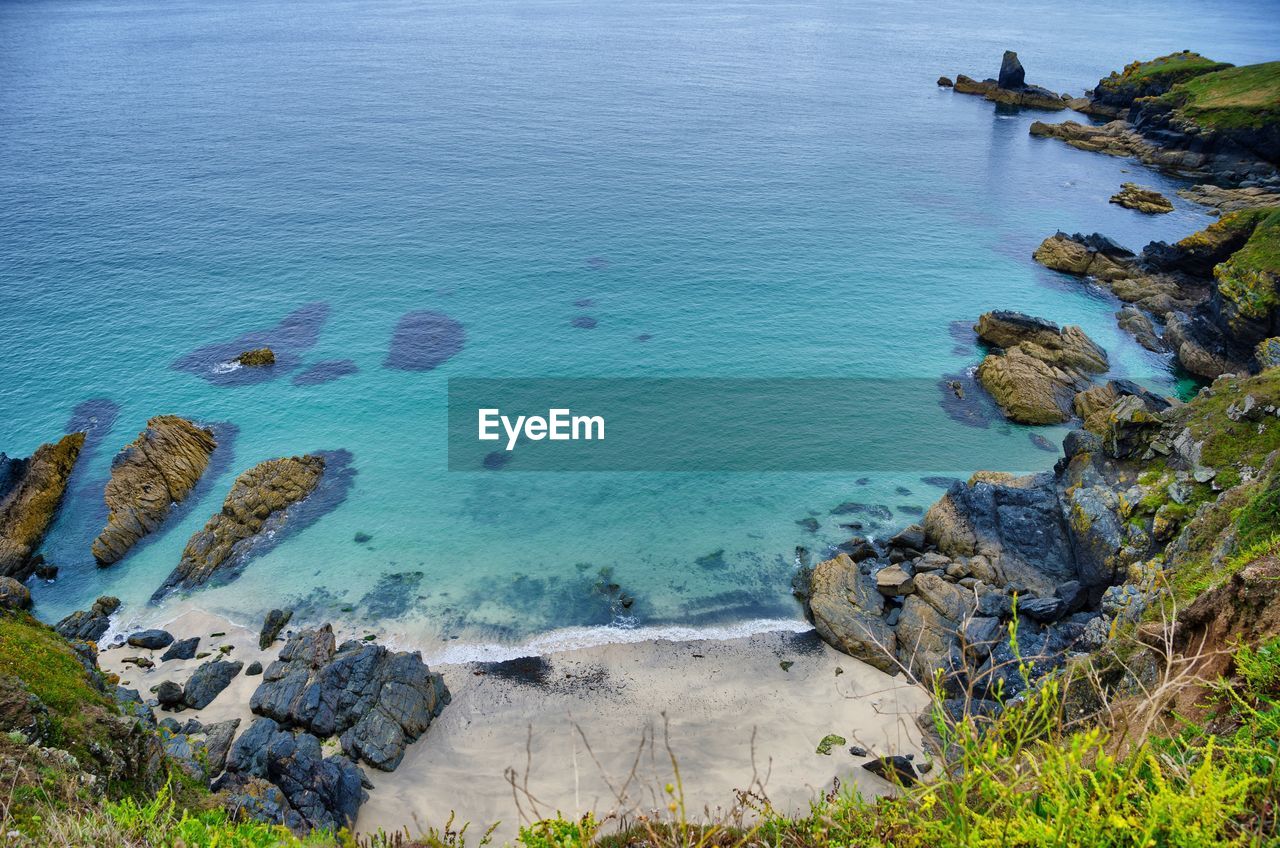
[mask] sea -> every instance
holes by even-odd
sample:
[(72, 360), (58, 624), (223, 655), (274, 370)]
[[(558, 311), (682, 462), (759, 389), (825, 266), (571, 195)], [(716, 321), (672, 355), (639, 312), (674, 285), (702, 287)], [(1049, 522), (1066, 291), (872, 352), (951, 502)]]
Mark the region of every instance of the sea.
[[(190, 604), (253, 626), (269, 607), (295, 607), (299, 621), (333, 621), (402, 639), (451, 662), (642, 638), (724, 637), (806, 626), (791, 580), (856, 533), (882, 539), (912, 522), (957, 479), (1002, 458), (1002, 471), (1051, 468), (1064, 431), (947, 414), (945, 383), (981, 361), (970, 326), (987, 309), (1013, 309), (1083, 328), (1111, 354), (1112, 373), (1172, 394), (1195, 386), (1116, 327), (1117, 302), (1094, 286), (1038, 267), (1031, 251), (1056, 230), (1104, 233), (1133, 249), (1203, 229), (1210, 214), (1174, 195), (1185, 181), (1028, 134), (1031, 121), (1087, 117), (1003, 107), (935, 85), (939, 75), (996, 76), (1004, 50), (1017, 50), (1030, 82), (1077, 95), (1128, 62), (1188, 48), (1237, 65), (1278, 58), (1280, 3), (1227, 0), (1102, 2), (773, 2), (757, 0), (8, 0), (0, 3), (0, 450), (20, 457), (76, 428), (90, 435), (43, 552), (58, 578), (32, 584), (36, 614), (52, 622), (106, 593), (123, 599), (122, 623), (162, 622)], [(837, 378), (912, 381), (926, 387), (919, 410), (884, 423), (902, 456), (889, 470), (710, 470), (693, 456), (688, 470), (524, 472), (514, 463), (451, 469), (446, 436), (450, 379), (491, 378)], [(178, 414), (212, 426), (220, 442), (204, 480), (158, 530), (115, 566), (98, 568), (88, 548), (106, 518), (102, 494), (114, 456), (158, 414)], [(232, 582), (151, 600), (240, 473), (266, 459), (318, 451), (331, 458), (323, 490), (304, 517), (276, 528)], [(1171, 195), (1174, 213), (1150, 217), (1107, 202), (1129, 180)], [(397, 325), (447, 327), (449, 339), (425, 351), (396, 349)], [(817, 391), (769, 414), (821, 421), (832, 399)], [(273, 345), (278, 365), (253, 373), (230, 362), (236, 348)], [(942, 450), (980, 440), (984, 451)]]

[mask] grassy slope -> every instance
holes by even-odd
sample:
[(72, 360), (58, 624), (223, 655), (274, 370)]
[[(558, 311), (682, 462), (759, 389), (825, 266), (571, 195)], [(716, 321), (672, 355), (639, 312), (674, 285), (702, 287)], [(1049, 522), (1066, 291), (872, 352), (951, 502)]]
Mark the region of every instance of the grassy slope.
[(1120, 72), (1113, 72), (1111, 76), (1101, 81), (1102, 88), (1117, 88), (1126, 83), (1157, 81), (1170, 83), (1187, 79), (1200, 75), (1232, 67), (1230, 64), (1213, 61), (1197, 53), (1187, 51), (1170, 54), (1146, 61), (1136, 61), (1128, 65)]
[(1163, 97), (1179, 109), (1182, 114), (1204, 126), (1217, 129), (1256, 128), (1280, 119), (1280, 61), (1230, 68), (1199, 76), (1179, 83)]

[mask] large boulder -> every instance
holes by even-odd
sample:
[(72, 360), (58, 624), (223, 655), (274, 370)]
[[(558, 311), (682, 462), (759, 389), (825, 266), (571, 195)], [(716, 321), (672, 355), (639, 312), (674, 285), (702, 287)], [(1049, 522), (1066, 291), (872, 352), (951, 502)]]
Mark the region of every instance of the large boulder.
[(839, 650), (890, 674), (897, 673), (895, 634), (883, 618), (884, 599), (871, 576), (862, 572), (859, 565), (843, 553), (816, 565), (810, 578), (808, 605), (816, 630), (826, 642)]
[(230, 683), (243, 667), (243, 662), (216, 659), (199, 666), (187, 681), (183, 693), (183, 706), (195, 709), (202, 709), (210, 704)]
[(0, 499), (0, 575), (22, 580), (30, 576), (34, 568), (31, 561), (54, 517), (61, 502), (67, 483), (85, 440), (83, 432), (66, 435), (56, 443), (41, 445), (29, 459), (17, 463), (6, 458), (4, 473), (7, 490)]
[(10, 577), (0, 577), (0, 610), (25, 610), (30, 608), (32, 604), (30, 591), (23, 583)]
[(261, 533), (277, 527), (284, 521), (289, 508), (306, 498), (318, 486), (325, 468), (325, 458), (316, 454), (265, 461), (246, 471), (237, 478), (219, 513), (215, 515), (188, 541), (178, 565), (157, 593), (158, 597), (171, 588), (194, 589), (217, 577), (230, 578)]
[(120, 600), (112, 596), (100, 596), (88, 611), (75, 611), (64, 618), (55, 625), (55, 630), (66, 639), (96, 643), (108, 629), (110, 624), (109, 618), (120, 606)]
[[(996, 482), (981, 480), (956, 484), (926, 512), (925, 526), (929, 539), (946, 556), (957, 557), (981, 555), (991, 562), (1005, 585), (1032, 590), (1039, 594), (1052, 594), (1055, 586), (1078, 578), (1071, 538), (1064, 520), (1052, 474), (1046, 473)], [(919, 579), (915, 588), (920, 592)]]
[(263, 681), (251, 698), (250, 707), (254, 713), (272, 718), (287, 728), (298, 727), (322, 738), (338, 735), (345, 753), (383, 771), (392, 771), (399, 765), (407, 746), (418, 739), (450, 699), (441, 676), (430, 671), (418, 653), (393, 652), (380, 645), (350, 640), (337, 647), (331, 627), (299, 632), (287, 642), (278, 659), (265, 669)]
[(103, 495), (109, 511), (106, 526), (92, 544), (92, 553), (97, 561), (104, 565), (116, 562), (141, 538), (159, 527), (174, 504), (183, 501), (203, 474), (216, 443), (212, 432), (178, 416), (165, 415), (150, 419), (145, 430), (113, 459), (111, 476)]
[(162, 629), (150, 629), (133, 633), (128, 636), (126, 642), (131, 646), (151, 650), (156, 650), (164, 648), (173, 643), (174, 639), (172, 634)]
[(977, 371), (977, 379), (992, 396), (1008, 418), (1019, 423), (1032, 424), (1062, 423), (1072, 417), (1072, 402), (1076, 394), (1090, 385), (1090, 375), (1105, 372), (1109, 366), (1106, 353), (1079, 328), (1071, 326), (1061, 328), (1050, 322), (1015, 312), (997, 311), (981, 315), (975, 329), (981, 341), (998, 349), (986, 356)]

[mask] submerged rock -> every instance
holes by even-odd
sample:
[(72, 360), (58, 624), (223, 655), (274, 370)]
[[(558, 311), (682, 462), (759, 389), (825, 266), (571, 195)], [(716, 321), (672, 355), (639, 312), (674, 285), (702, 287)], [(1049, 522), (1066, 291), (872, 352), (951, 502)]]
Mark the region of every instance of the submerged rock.
[(224, 502), (222, 510), (188, 541), (179, 564), (158, 591), (157, 596), (172, 588), (193, 589), (215, 578), (228, 579), (234, 574), (259, 534), (282, 524), (289, 509), (310, 495), (319, 484), (326, 467), (325, 459), (317, 454), (264, 461), (238, 477)]
[(25, 580), (33, 571), (32, 558), (53, 521), (64, 494), (67, 483), (85, 440), (85, 433), (79, 432), (64, 436), (59, 442), (41, 445), (28, 460), (4, 460), (2, 472), (7, 490), (0, 499), (0, 575)]
[(92, 544), (92, 553), (99, 564), (107, 565), (118, 561), (141, 538), (159, 527), (174, 504), (182, 502), (192, 490), (208, 466), (210, 457), (217, 445), (213, 432), (180, 417), (165, 415), (150, 419), (145, 430), (113, 459), (111, 476), (103, 495), (109, 511), (106, 526)]
[(384, 363), (385, 367), (398, 370), (425, 371), (434, 369), (461, 351), (464, 345), (466, 336), (464, 327), (454, 319), (442, 313), (431, 311), (418, 311), (405, 314), (398, 322), (394, 332), (389, 353)]
[(329, 625), (295, 634), (265, 673), (249, 704), (254, 713), (272, 718), (286, 728), (297, 727), (323, 738), (338, 735), (344, 752), (379, 769), (390, 772), (399, 765), (406, 747), (420, 737), (450, 699), (441, 675), (432, 673), (417, 653), (392, 652), (380, 645), (350, 640), (338, 647)]
[[(228, 387), (252, 384), (272, 380), (297, 367), (302, 353), (314, 345), (328, 316), (330, 306), (322, 301), (302, 306), (287, 315), (273, 327), (244, 334), (230, 341), (203, 346), (181, 357), (172, 364), (172, 368), (198, 376), (215, 385)], [(246, 352), (269, 347), (275, 360), (274, 367), (237, 367), (239, 357)]]

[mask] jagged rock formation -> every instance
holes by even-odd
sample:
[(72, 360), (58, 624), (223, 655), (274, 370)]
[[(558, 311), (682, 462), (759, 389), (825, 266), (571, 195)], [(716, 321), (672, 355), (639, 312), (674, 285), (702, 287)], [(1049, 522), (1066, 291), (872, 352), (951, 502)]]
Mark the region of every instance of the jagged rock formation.
[[(1198, 524), (1217, 520), (1179, 505), (1210, 492), (1210, 485), (1259, 460), (1238, 450), (1231, 467), (1207, 468), (1205, 456), (1223, 457), (1223, 440), (1249, 437), (1268, 443), (1258, 428), (1280, 427), (1280, 379), (1269, 373), (1251, 382), (1217, 383), (1189, 405), (1173, 404), (1131, 383), (1116, 380), (1078, 395), (1087, 428), (1067, 435), (1064, 459), (1050, 472), (1023, 477), (981, 471), (966, 483), (956, 483), (928, 511), (922, 524), (873, 549), (857, 562), (843, 554), (815, 567), (810, 577), (808, 605), (819, 634), (835, 647), (862, 659), (878, 649), (881, 655), (867, 660), (886, 671), (900, 665), (918, 679), (928, 680), (941, 668), (948, 693), (959, 699), (948, 706), (990, 711), (998, 691), (1006, 699), (1023, 688), (1006, 628), (1016, 606), (1019, 617), (1019, 647), (1033, 678), (1061, 665), (1068, 651), (1095, 648), (1106, 641), (1115, 617), (1135, 621), (1163, 563), (1178, 567), (1197, 546)], [(1232, 415), (1242, 419), (1238, 431), (1227, 426)]]
[(235, 574), (249, 550), (263, 531), (277, 527), (286, 519), (288, 509), (310, 495), (319, 484), (325, 468), (325, 459), (317, 454), (264, 461), (238, 476), (220, 511), (188, 541), (179, 564), (156, 593), (157, 597), (174, 588), (193, 589), (215, 578), (228, 579)]
[(300, 632), (290, 639), (276, 661), (265, 670), (263, 680), (250, 701), (253, 712), (273, 719), (285, 728), (302, 728), (322, 738), (338, 735), (344, 752), (354, 759), (360, 759), (379, 770), (392, 771), (399, 765), (406, 747), (422, 735), (450, 698), (440, 675), (431, 673), (417, 653), (394, 653), (379, 645), (352, 641), (336, 646), (332, 629), (327, 625), (319, 629)]
[(64, 638), (96, 643), (109, 628), (109, 618), (120, 606), (120, 599), (110, 596), (100, 596), (88, 611), (75, 611), (57, 623), (54, 628)]
[(1006, 416), (1016, 422), (1030, 424), (1060, 423), (1071, 419), (1073, 397), (1091, 384), (1091, 375), (1105, 372), (1108, 367), (1107, 354), (1076, 326), (1061, 328), (1050, 322), (1018, 313), (997, 311), (983, 314), (975, 327), (980, 340), (997, 349), (985, 357), (977, 372), (977, 379), (996, 401)]
[(52, 444), (43, 444), (28, 460), (12, 460), (5, 457), (0, 470), (0, 526), (0, 575), (25, 580), (33, 571), (32, 559), (55, 515), (60, 504), (69, 478), (85, 439), (85, 433), (73, 433)]
[(182, 705), (194, 709), (202, 709), (212, 703), (239, 673), (243, 667), (243, 662), (215, 659), (200, 665), (191, 676), (183, 688)]
[(283, 629), (292, 618), (293, 610), (272, 609), (266, 614), (259, 636), (259, 648), (264, 651), (275, 641)]
[(234, 742), (227, 759), (226, 770), (213, 787), (228, 794), (228, 806), (234, 811), (276, 824), (282, 824), (299, 834), (318, 829), (353, 828), (360, 806), (367, 797), (363, 772), (350, 759), (338, 753), (324, 758), (319, 738), (305, 732), (292, 732), (282, 728), (270, 718), (259, 718)]
[(1033, 122), (1029, 129), (1030, 134), (1038, 137), (1057, 138), (1078, 149), (1125, 158), (1134, 158), (1146, 164), (1166, 170), (1193, 175), (1200, 173), (1207, 160), (1204, 154), (1188, 150), (1163, 148), (1147, 140), (1126, 122), (1119, 119), (1098, 127), (1069, 120), (1055, 125), (1039, 121)]
[(980, 95), (991, 101), (1004, 104), (1052, 110), (1061, 110), (1067, 108), (1065, 96), (1025, 82), (1025, 72), (1015, 52), (1005, 50), (998, 78), (979, 81), (962, 74), (956, 76), (953, 88), (958, 93)]
[(1258, 346), (1280, 332), (1280, 207), (1235, 212), (1173, 245), (1154, 241), (1136, 255), (1102, 236), (1058, 233), (1041, 243), (1033, 258), (1052, 269), (1079, 276), (1088, 276), (1106, 284), (1119, 299), (1136, 305), (1164, 324), (1162, 341), (1187, 371), (1206, 378), (1258, 368)]
[(1122, 183), (1121, 191), (1111, 197), (1110, 202), (1148, 214), (1162, 214), (1172, 212), (1174, 207), (1171, 201), (1157, 191), (1143, 188), (1131, 182)]
[(108, 565), (121, 559), (139, 539), (158, 528), (167, 516), (172, 505), (185, 499), (207, 468), (210, 456), (217, 444), (211, 431), (180, 417), (165, 415), (150, 419), (145, 430), (113, 459), (111, 477), (103, 493), (109, 512), (106, 526), (92, 544), (92, 553), (99, 564)]
[(1083, 105), (1080, 111), (1104, 117), (1117, 118), (1125, 116), (1138, 99), (1164, 95), (1176, 84), (1198, 76), (1233, 67), (1229, 64), (1216, 62), (1190, 51), (1183, 51), (1147, 61), (1134, 61), (1121, 70), (1101, 79), (1089, 96), (1087, 105)]

